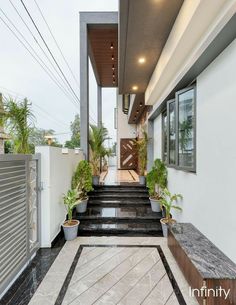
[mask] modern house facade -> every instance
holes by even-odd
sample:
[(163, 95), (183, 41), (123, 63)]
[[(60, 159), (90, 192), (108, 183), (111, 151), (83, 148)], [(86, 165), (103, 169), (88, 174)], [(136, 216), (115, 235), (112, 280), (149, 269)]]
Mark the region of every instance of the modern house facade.
[[(168, 186), (171, 192), (180, 192), (184, 198), (182, 205), (183, 213), (175, 215), (180, 222), (191, 222), (236, 263), (235, 247), (232, 242), (235, 229), (234, 220), (235, 208), (233, 202), (234, 193), (233, 186), (235, 167), (235, 146), (232, 140), (234, 127), (234, 101), (235, 97), (234, 72), (236, 49), (235, 43), (236, 33), (236, 1), (175, 1), (171, 3), (163, 1), (124, 1), (120, 0), (119, 17), (112, 13), (97, 14), (101, 24), (97, 27), (109, 28), (117, 22), (117, 36), (101, 35), (100, 47), (104, 49), (103, 65), (108, 66), (108, 73), (100, 68), (101, 59), (95, 49), (96, 43), (88, 39), (90, 50), (90, 57), (99, 86), (118, 87), (116, 116), (117, 126), (117, 168), (138, 168), (138, 162), (133, 156), (132, 147), (128, 159), (127, 154), (130, 145), (128, 141), (142, 136), (142, 129), (146, 128), (150, 140), (148, 150), (148, 171), (155, 159), (160, 157), (168, 166)], [(81, 17), (93, 20), (97, 19), (90, 13), (82, 13)], [(101, 80), (105, 75), (111, 81), (102, 85)], [(86, 90), (81, 93), (81, 100), (89, 102), (83, 95)], [(88, 150), (85, 135), (83, 149)], [(86, 113), (85, 106), (81, 104), (81, 113)], [(88, 117), (84, 122), (84, 128), (88, 128)], [(81, 63), (83, 66), (85, 56), (82, 51)], [(98, 108), (101, 109), (101, 101), (98, 97)], [(81, 72), (82, 83), (85, 75)], [(222, 216), (225, 210), (228, 217)], [(121, 150), (125, 146), (125, 153)], [(106, 44), (102, 46), (102, 40)], [(82, 50), (84, 46), (82, 39)]]
[[(73, 150), (48, 146), (36, 147), (36, 156), (26, 155), (0, 156), (0, 228), (5, 228), (0, 233), (0, 257), (3, 263), (0, 267), (0, 302), (11, 299), (7, 304), (12, 305), (21, 293), (21, 284), (16, 290), (12, 285), (16, 280), (21, 281), (22, 271), (27, 270), (29, 279), (27, 303), (36, 291), (29, 305), (57, 304), (132, 304), (154, 304), (159, 297), (160, 304), (197, 305), (236, 304), (236, 251), (234, 234), (236, 230), (234, 184), (236, 168), (236, 144), (234, 140), (236, 85), (236, 0), (173, 0), (119, 0), (119, 12), (80, 12), (80, 92), (81, 148)], [(97, 85), (97, 126), (103, 126), (102, 109), (106, 109), (106, 105), (102, 100), (102, 88), (114, 88), (117, 93), (116, 107), (113, 113), (106, 113), (107, 116), (114, 116), (114, 125), (117, 130), (116, 163), (115, 169), (139, 173), (140, 163), (134, 141), (141, 138), (146, 130), (148, 137), (148, 156), (147, 173), (152, 167), (155, 159), (160, 159), (165, 163), (168, 173), (168, 188), (171, 193), (182, 193), (183, 199), (180, 203), (183, 212), (171, 215), (181, 224), (169, 229), (168, 240), (162, 237), (160, 221), (162, 212), (154, 213), (151, 209), (147, 187), (138, 185), (135, 179), (128, 185), (98, 185), (90, 194), (88, 214), (81, 215), (74, 210), (74, 214), (81, 223), (78, 232), (79, 238), (65, 244), (63, 239), (59, 250), (54, 253), (53, 246), (61, 241), (61, 225), (67, 216), (62, 197), (71, 186), (71, 179), (78, 162), (90, 159), (89, 134), (90, 115), (89, 104), (89, 60), (93, 69)], [(232, 289), (230, 299), (220, 303), (200, 296), (197, 300), (189, 294), (189, 283), (195, 285), (199, 288), (209, 282), (214, 289), (222, 279), (222, 287)], [(8, 223), (15, 237), (11, 239), (5, 227)], [(17, 227), (10, 223), (12, 219), (17, 222)], [(36, 264), (30, 264), (36, 255)], [(183, 241), (177, 239), (182, 233)], [(24, 218), (24, 226), (20, 225)]]

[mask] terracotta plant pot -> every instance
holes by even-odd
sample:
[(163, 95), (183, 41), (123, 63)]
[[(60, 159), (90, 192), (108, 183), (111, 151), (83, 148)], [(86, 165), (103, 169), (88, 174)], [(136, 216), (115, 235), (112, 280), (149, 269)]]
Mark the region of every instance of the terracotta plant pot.
[(161, 208), (160, 201), (156, 199), (154, 199), (150, 197), (149, 199), (151, 203), (151, 207), (153, 212), (161, 212)]
[(73, 239), (77, 238), (78, 232), (78, 227), (80, 222), (77, 220), (72, 220), (72, 224), (68, 224), (70, 223), (67, 221), (64, 222), (62, 226), (63, 228), (65, 238), (67, 241), (71, 240), (75, 240)]
[(85, 213), (87, 209), (88, 198), (83, 200), (76, 206), (76, 209), (77, 213)]

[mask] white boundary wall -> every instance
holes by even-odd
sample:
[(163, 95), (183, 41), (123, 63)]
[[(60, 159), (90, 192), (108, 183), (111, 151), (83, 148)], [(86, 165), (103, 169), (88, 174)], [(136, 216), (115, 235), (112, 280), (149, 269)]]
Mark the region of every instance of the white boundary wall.
[(41, 247), (51, 247), (51, 243), (60, 231), (61, 225), (65, 219), (66, 211), (62, 198), (64, 192), (65, 194), (70, 187), (72, 175), (79, 161), (83, 159), (83, 155), (81, 150), (77, 155), (73, 149), (68, 149), (68, 153), (64, 154), (62, 152), (62, 148), (59, 148), (47, 146), (36, 146), (36, 153), (41, 153), (41, 180), (43, 188), (41, 194)]

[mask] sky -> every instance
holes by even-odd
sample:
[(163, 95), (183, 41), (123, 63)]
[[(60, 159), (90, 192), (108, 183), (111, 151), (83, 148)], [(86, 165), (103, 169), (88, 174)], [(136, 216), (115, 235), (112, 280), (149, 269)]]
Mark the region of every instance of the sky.
[[(0, 92), (7, 96), (10, 95), (15, 98), (20, 99), (27, 97), (32, 103), (32, 107), (36, 120), (34, 126), (45, 129), (54, 129), (58, 139), (61, 143), (70, 138), (70, 123), (79, 111), (79, 103), (77, 99), (64, 94), (26, 50), (0, 19)], [(23, 0), (26, 6), (31, 14), (44, 38), (72, 87), (78, 97), (80, 96), (79, 81), (79, 11), (118, 11), (118, 0)], [(42, 47), (46, 50), (24, 9), (20, 0), (1, 0), (0, 11), (0, 17), (4, 19), (9, 25), (9, 19), (20, 32), (32, 47), (47, 64), (50, 67), (48, 60), (40, 49), (34, 38), (35, 37)], [(104, 106), (106, 113), (114, 113), (114, 108), (116, 104), (116, 89), (103, 89), (103, 119), (104, 125), (108, 128), (110, 137), (112, 137), (111, 143), (115, 141), (116, 132), (113, 127), (113, 116), (105, 117)], [(97, 91), (96, 82), (90, 65), (90, 88), (89, 92), (90, 100), (90, 115), (92, 119), (96, 121), (97, 115)], [(73, 73), (71, 73), (63, 59), (52, 38), (37, 7), (37, 3), (40, 8), (54, 35)], [(14, 9), (11, 3), (11, 1), (16, 8), (33, 33), (32, 36), (27, 28)], [(16, 31), (11, 24), (12, 30)]]

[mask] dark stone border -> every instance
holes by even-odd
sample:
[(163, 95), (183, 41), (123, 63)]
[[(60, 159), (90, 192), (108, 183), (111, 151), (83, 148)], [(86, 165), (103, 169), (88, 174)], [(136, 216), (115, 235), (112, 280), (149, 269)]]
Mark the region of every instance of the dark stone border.
[(79, 249), (78, 250), (72, 263), (62, 287), (56, 300), (55, 305), (61, 305), (65, 296), (66, 292), (68, 288), (73, 275), (77, 264), (83, 249), (83, 248), (88, 247), (115, 247), (134, 248), (134, 247), (141, 248), (156, 248), (159, 254), (165, 269), (170, 281), (177, 299), (178, 299), (179, 305), (187, 305), (182, 294), (178, 285), (171, 270), (164, 254), (161, 248), (161, 246), (157, 245), (104, 245), (100, 244), (88, 245), (84, 244), (86, 245), (80, 245)]

